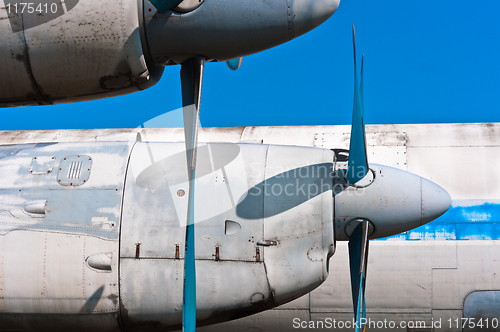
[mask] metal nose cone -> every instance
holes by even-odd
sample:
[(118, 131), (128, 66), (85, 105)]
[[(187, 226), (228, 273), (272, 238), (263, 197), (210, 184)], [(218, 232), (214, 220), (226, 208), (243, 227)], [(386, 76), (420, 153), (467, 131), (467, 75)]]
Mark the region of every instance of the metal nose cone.
[(340, 0), (287, 0), (287, 8), (288, 30), (290, 39), (295, 38), (315, 28), (320, 25), (333, 15), (339, 6)]
[(451, 198), (447, 191), (438, 185), (428, 180), (421, 178), (421, 213), (422, 225), (431, 221), (437, 218), (443, 214), (448, 210), (451, 205)]

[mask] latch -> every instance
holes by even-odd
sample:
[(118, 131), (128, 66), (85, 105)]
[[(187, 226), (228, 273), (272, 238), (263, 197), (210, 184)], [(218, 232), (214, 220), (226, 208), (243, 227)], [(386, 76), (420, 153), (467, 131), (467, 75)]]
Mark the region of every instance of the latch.
[(257, 242), (257, 245), (262, 246), (275, 246), (279, 243), (277, 241), (269, 240), (264, 240)]

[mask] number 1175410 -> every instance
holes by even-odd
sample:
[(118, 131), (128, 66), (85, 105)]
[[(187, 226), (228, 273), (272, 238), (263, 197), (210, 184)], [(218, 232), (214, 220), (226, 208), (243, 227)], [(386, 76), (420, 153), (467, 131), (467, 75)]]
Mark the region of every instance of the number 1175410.
[(47, 4), (49, 3), (43, 3), (45, 4), (39, 3), (37, 4), (33, 3), (21, 2), (19, 3), (11, 4), (7, 4), (6, 7), (8, 13), (22, 14), (26, 13), (30, 14), (33, 13), (42, 14), (46, 14), (50, 13), (55, 14), (58, 9), (58, 5), (55, 3)]
[(499, 325), (499, 320), (496, 318), (479, 318), (481, 319), (473, 318), (464, 318), (458, 319), (460, 318), (452, 319), (451, 318), (447, 320), (449, 324), (449, 328), (454, 328), (459, 329), (460, 327), (463, 329), (487, 329), (492, 328), (496, 329)]

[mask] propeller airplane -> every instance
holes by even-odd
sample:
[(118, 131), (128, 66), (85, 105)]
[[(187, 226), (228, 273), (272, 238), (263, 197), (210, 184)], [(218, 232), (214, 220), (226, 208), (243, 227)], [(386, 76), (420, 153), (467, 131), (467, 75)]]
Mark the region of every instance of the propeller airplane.
[[(114, 0), (103, 5), (94, 0), (36, 3), (24, 8), (6, 0), (0, 23), (0, 56), (6, 63), (0, 69), (0, 106), (5, 107), (64, 103), (110, 97), (149, 88), (160, 79), (164, 66), (180, 64), (185, 144), (141, 142), (139, 135), (134, 141), (103, 141), (47, 144), (43, 143), (0, 146), (1, 196), (0, 232), (4, 255), (2, 266), (3, 295), (0, 322), (7, 328), (30, 330), (57, 330), (83, 328), (104, 331), (150, 329), (195, 331), (196, 326), (232, 320), (287, 303), (315, 289), (326, 279), (336, 240), (348, 240), (353, 308), (358, 332), (362, 331), (366, 310), (365, 297), (369, 240), (394, 235), (423, 225), (442, 215), (450, 206), (451, 198), (443, 188), (421, 177), (389, 167), (368, 163), (364, 119), (363, 84), (363, 57), (358, 85), (354, 28), (353, 33), (355, 83), (353, 113), (348, 162), (336, 161), (336, 154), (331, 150), (251, 144), (207, 144), (206, 149), (198, 146), (199, 119), (204, 66), (213, 61), (226, 61), (229, 69), (238, 70), (244, 56), (284, 43), (320, 25), (336, 11), (339, 0), (226, 1), (150, 0), (128, 3)], [(231, 207), (218, 211), (217, 204), (229, 196)], [(15, 264), (36, 268), (31, 275)], [(34, 286), (24, 287), (28, 277), (34, 277)], [(256, 165), (259, 175), (247, 174)]]

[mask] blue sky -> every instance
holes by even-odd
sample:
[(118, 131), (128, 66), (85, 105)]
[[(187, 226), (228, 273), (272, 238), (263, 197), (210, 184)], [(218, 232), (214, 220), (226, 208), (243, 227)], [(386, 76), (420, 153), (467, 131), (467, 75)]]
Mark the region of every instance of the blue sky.
[[(358, 56), (365, 52), (365, 123), (370, 124), (413, 123), (500, 122), (500, 67), (498, 58), (500, 53), (500, 21), (498, 17), (500, 2), (492, 0), (471, 2), (462, 0), (412, 1), (390, 0), (379, 1), (363, 0), (341, 0), (338, 11), (324, 24), (307, 34), (278, 47), (243, 59), (242, 67), (236, 72), (230, 71), (224, 63), (210, 63), (206, 65), (201, 108), (201, 122), (205, 126), (327, 125), (349, 124), (351, 119), (353, 91), (353, 71), (351, 25), (356, 25)], [(125, 96), (97, 101), (63, 105), (4, 109), (0, 130), (103, 128), (133, 128), (162, 113), (179, 108), (181, 104), (179, 66), (167, 67), (161, 81), (149, 90)]]

